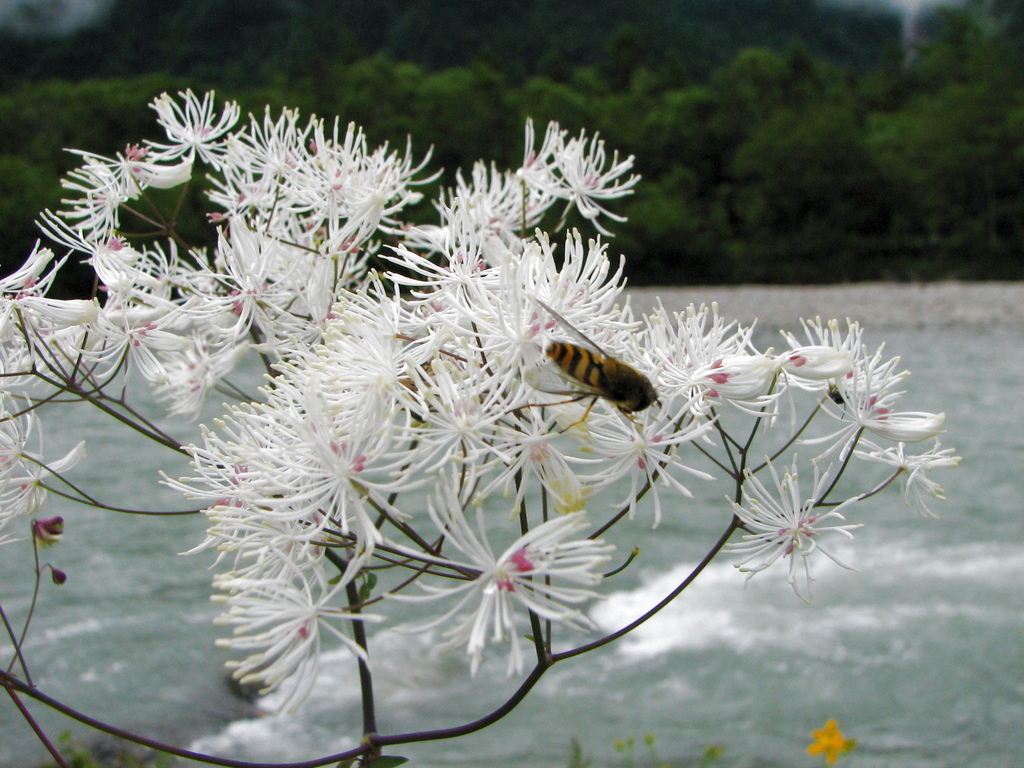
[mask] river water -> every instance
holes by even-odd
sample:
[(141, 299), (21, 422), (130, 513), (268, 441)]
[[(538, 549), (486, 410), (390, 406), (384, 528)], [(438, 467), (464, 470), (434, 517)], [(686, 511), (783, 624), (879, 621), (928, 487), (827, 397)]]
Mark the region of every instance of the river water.
[[(456, 741), (410, 745), (395, 749), (422, 768), (567, 766), (571, 739), (576, 739), (594, 767), (626, 765), (612, 741), (652, 732), (662, 764), (694, 766), (709, 744), (725, 747), (716, 765), (740, 768), (820, 765), (805, 753), (812, 731), (833, 716), (858, 748), (839, 762), (849, 768), (1002, 768), (1019, 765), (1024, 753), (1024, 594), (1017, 582), (1024, 567), (1024, 384), (1024, 335), (1018, 330), (973, 327), (870, 333), (911, 370), (905, 408), (947, 412), (944, 443), (965, 457), (960, 470), (935, 473), (950, 497), (937, 520), (920, 519), (892, 492), (857, 520), (867, 524), (842, 554), (857, 571), (820, 567), (813, 606), (797, 600), (779, 572), (760, 573), (747, 587), (727, 557), (717, 560), (673, 606), (618, 644), (554, 667), (516, 711), (484, 732)], [(25, 649), (40, 689), (98, 718), (191, 748), (242, 759), (282, 761), (310, 758), (350, 748), (360, 726), (353, 666), (342, 652), (327, 651), (324, 677), (300, 713), (289, 718), (256, 713), (227, 690), (221, 669), (227, 653), (214, 648), (216, 607), (208, 603), (211, 558), (176, 555), (202, 539), (204, 521), (197, 517), (155, 520), (72, 507), (55, 502), (51, 510), (67, 517), (65, 540), (45, 555), (70, 574), (63, 588), (47, 587)], [(449, 727), (486, 714), (515, 685), (504, 678), (504, 660), (484, 665), (472, 681), (461, 656), (436, 658), (415, 637), (377, 630), (375, 671), (381, 732)], [(665, 593), (715, 539), (725, 520), (718, 489), (693, 501), (694, 510), (716, 508), (714, 516), (683, 509), (637, 539), (643, 553), (591, 615), (605, 629), (625, 623)], [(124, 452), (122, 435), (101, 429), (99, 416), (79, 407), (65, 416), (63, 434), (48, 437), (52, 452), (99, 428), (78, 476), (130, 504), (173, 509), (183, 503), (148, 481), (159, 466), (183, 474), (186, 463), (158, 452)], [(46, 756), (5, 696), (0, 704), (0, 767), (23, 768), (41, 763)], [(23, 617), (30, 585), (24, 574), (32, 566), (24, 547), (0, 548), (0, 595), (10, 616)], [(89, 733), (36, 705), (32, 710), (50, 732)], [(635, 765), (649, 765), (645, 750), (638, 746)]]

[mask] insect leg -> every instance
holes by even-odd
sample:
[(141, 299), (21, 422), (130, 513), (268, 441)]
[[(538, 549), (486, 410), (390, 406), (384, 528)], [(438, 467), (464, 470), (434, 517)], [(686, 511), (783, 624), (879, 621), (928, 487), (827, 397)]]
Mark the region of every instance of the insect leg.
[(562, 434), (573, 427), (585, 421), (598, 399), (598, 395), (592, 395), (588, 393), (583, 393), (574, 396), (568, 399), (551, 403), (528, 403), (509, 410), (509, 413), (515, 412), (518, 413), (521, 409), (528, 408), (564, 405), (579, 402), (586, 398), (590, 398), (590, 402), (583, 416), (578, 420), (564, 429), (558, 431), (556, 434)]
[[(563, 429), (558, 431), (557, 434), (563, 434), (572, 428), (584, 422), (587, 418), (592, 409), (598, 400), (598, 396), (590, 396), (590, 402), (585, 412), (581, 418)], [(578, 402), (581, 398), (576, 398), (578, 399), (569, 402)]]

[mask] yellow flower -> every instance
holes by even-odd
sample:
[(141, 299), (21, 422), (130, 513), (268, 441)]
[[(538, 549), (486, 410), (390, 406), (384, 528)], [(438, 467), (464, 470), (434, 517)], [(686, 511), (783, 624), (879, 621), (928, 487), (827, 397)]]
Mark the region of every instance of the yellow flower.
[(833, 765), (841, 754), (847, 753), (855, 747), (856, 741), (852, 739), (845, 739), (838, 727), (837, 722), (834, 718), (828, 720), (822, 730), (815, 729), (811, 732), (815, 742), (808, 746), (807, 751), (809, 755), (824, 754), (827, 765)]

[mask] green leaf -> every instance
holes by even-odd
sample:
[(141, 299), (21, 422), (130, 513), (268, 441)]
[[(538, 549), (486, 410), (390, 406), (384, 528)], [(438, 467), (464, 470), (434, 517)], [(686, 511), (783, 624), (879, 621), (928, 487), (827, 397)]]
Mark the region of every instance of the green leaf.
[(372, 592), (377, 583), (377, 576), (373, 573), (363, 573), (364, 582), (359, 589), (359, 596), (361, 601), (365, 601), (369, 599), (372, 594)]

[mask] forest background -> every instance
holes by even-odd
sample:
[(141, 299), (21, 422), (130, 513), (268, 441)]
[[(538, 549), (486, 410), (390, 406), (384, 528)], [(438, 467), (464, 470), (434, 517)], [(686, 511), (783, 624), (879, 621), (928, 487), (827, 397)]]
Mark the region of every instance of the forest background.
[[(218, 101), (232, 99), (257, 115), (286, 106), (362, 125), (371, 141), (403, 146), (410, 136), (417, 156), (433, 150), (432, 168), (445, 170), (437, 183), (449, 185), (478, 158), (504, 166), (521, 160), (524, 120), (598, 132), (611, 148), (636, 156), (636, 170), (644, 177), (635, 194), (615, 207), (629, 220), (616, 226), (612, 250), (626, 255), (626, 273), (632, 285), (829, 283), (874, 280), (1021, 280), (1024, 271), (1024, 1), (975, 0), (908, 18), (889, 8), (814, 0), (409, 0), (248, 0), (115, 0), (92, 24), (64, 36), (0, 31), (0, 266), (4, 275), (22, 263), (39, 235), (34, 223), (40, 210), (60, 206), (60, 178), (80, 160), (65, 147), (110, 155), (146, 138), (159, 138), (149, 102), (162, 91), (217, 89)], [(202, 180), (195, 180), (178, 218), (177, 227), (192, 244), (211, 245)], [(85, 266), (66, 270), (54, 296), (88, 294), (93, 279)], [(432, 221), (434, 212), (425, 206), (414, 216)]]

